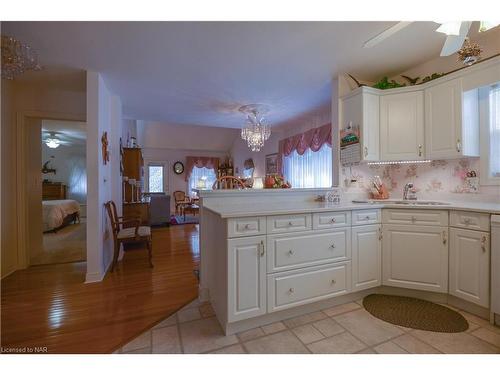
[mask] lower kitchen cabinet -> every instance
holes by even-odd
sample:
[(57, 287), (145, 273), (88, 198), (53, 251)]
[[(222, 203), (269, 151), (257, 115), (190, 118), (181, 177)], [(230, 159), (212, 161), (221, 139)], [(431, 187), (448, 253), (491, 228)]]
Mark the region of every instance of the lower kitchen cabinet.
[(228, 281), (228, 321), (231, 322), (246, 319), (264, 314), (266, 313), (266, 259), (265, 248), (266, 236), (255, 236), (228, 240)]
[(449, 278), (450, 286), (449, 294), (453, 295), (484, 307), (489, 307), (490, 251), (490, 242), (489, 233), (464, 229), (450, 228), (450, 259)]
[(448, 293), (448, 228), (417, 225), (404, 225), (388, 224), (383, 226), (383, 285), (429, 291), (444, 293)]
[(381, 225), (366, 225), (352, 228), (352, 287), (353, 291), (357, 291), (374, 287), (381, 285), (381, 272), (382, 268), (381, 261), (382, 256), (381, 237)]

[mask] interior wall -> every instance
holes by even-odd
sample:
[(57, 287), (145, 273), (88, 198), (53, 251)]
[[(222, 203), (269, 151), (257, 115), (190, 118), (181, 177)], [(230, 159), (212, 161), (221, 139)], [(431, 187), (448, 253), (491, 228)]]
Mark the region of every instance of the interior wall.
[(26, 260), (21, 257), (18, 245), (19, 236), (17, 198), (17, 193), (22, 187), (17, 185), (18, 175), (17, 162), (21, 151), (17, 149), (18, 143), (18, 130), (17, 117), (25, 114), (48, 113), (65, 115), (80, 120), (85, 120), (86, 104), (85, 87), (66, 85), (59, 85), (59, 77), (55, 76), (48, 80), (40, 80), (35, 83), (28, 79), (17, 79), (12, 81), (2, 80), (2, 147), (1, 151), (2, 175), (2, 218), (15, 218), (7, 220), (3, 219), (1, 231), (2, 269), (2, 278), (18, 269), (28, 266)]
[(42, 174), (43, 180), (47, 180), (53, 182), (61, 182), (67, 186), (67, 198), (75, 200), (84, 206), (86, 202), (87, 179), (86, 178), (86, 151), (84, 145), (61, 145), (57, 148), (53, 149), (42, 143), (41, 148), (42, 157), (41, 161), (41, 165), (50, 160), (49, 167), (55, 169), (57, 174), (51, 173)]
[[(119, 143), (119, 139), (122, 133), (121, 103), (119, 98), (110, 92), (100, 74), (95, 72), (87, 72), (87, 181), (88, 185), (87, 194), (87, 267), (86, 282), (96, 282), (102, 280), (111, 262), (113, 253), (113, 242), (109, 218), (104, 205), (108, 200), (114, 200), (121, 216), (121, 197), (122, 191), (121, 187)], [(101, 139), (105, 131), (107, 134), (109, 155), (110, 161), (105, 165), (103, 161), (103, 153)]]

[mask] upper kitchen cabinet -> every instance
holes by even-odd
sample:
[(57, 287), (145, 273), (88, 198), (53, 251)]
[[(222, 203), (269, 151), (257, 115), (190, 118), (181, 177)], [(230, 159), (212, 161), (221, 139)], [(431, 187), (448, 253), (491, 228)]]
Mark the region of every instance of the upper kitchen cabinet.
[(462, 78), (457, 78), (430, 87), (425, 90), (425, 113), (426, 155), (427, 159), (448, 159), (466, 156), (472, 157), (479, 156), (479, 120), (477, 90), (462, 91)]
[(369, 88), (364, 87), (340, 99), (340, 128), (345, 129), (349, 126), (357, 126), (360, 130), (361, 154), (361, 159), (367, 161), (376, 161), (380, 160), (379, 143), (379, 95), (371, 92)]
[(380, 97), (380, 148), (381, 160), (417, 160), (424, 159), (424, 110), (423, 91), (417, 91), (390, 94), (386, 94)]

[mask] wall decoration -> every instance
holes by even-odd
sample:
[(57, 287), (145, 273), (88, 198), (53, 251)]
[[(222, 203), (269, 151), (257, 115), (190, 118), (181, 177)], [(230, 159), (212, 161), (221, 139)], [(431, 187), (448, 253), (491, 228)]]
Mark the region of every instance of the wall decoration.
[(273, 153), (275, 154), (269, 154), (265, 156), (265, 171), (266, 175), (271, 175), (278, 174), (278, 153)]
[(421, 78), (419, 77), (412, 78), (410, 77), (405, 75), (401, 75), (401, 77), (402, 77), (408, 81), (410, 85), (416, 85), (418, 81)]
[[(43, 164), (42, 171), (43, 174), (47, 174), (51, 173), (56, 174), (56, 169), (49, 167), (50, 159)], [(54, 158), (54, 156), (51, 156), (51, 158)]]
[(174, 163), (173, 168), (174, 173), (178, 175), (182, 174), (184, 171), (184, 166), (182, 162), (178, 161)]
[(481, 57), (482, 48), (475, 42), (471, 42), (469, 38), (466, 38), (465, 42), (461, 48), (457, 53), (459, 57), (459, 61), (462, 61), (464, 65), (469, 66), (477, 62)]
[(109, 155), (108, 146), (109, 144), (107, 136), (107, 132), (105, 131), (102, 136), (101, 138), (102, 154), (103, 160), (103, 164), (106, 165), (109, 161)]

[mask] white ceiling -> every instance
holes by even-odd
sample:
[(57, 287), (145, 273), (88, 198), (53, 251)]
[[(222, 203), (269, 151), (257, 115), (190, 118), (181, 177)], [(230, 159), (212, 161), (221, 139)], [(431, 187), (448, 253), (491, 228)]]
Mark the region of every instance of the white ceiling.
[(47, 67), (58, 66), (102, 72), (108, 87), (122, 98), (125, 117), (181, 124), (191, 124), (239, 128), (244, 119), (237, 110), (240, 105), (251, 103), (263, 103), (270, 106), (269, 122), (273, 124), (281, 123), (300, 114), (325, 105), (331, 100), (330, 79), (339, 73), (348, 72), (362, 79), (375, 81), (385, 75), (395, 74), (439, 55), (445, 36), (434, 31), (438, 25), (432, 22), (416, 22), (371, 49), (361, 48), (364, 42), (392, 25), (396, 22), (2, 22), (2, 32), (28, 42), (39, 52), (41, 63)]

